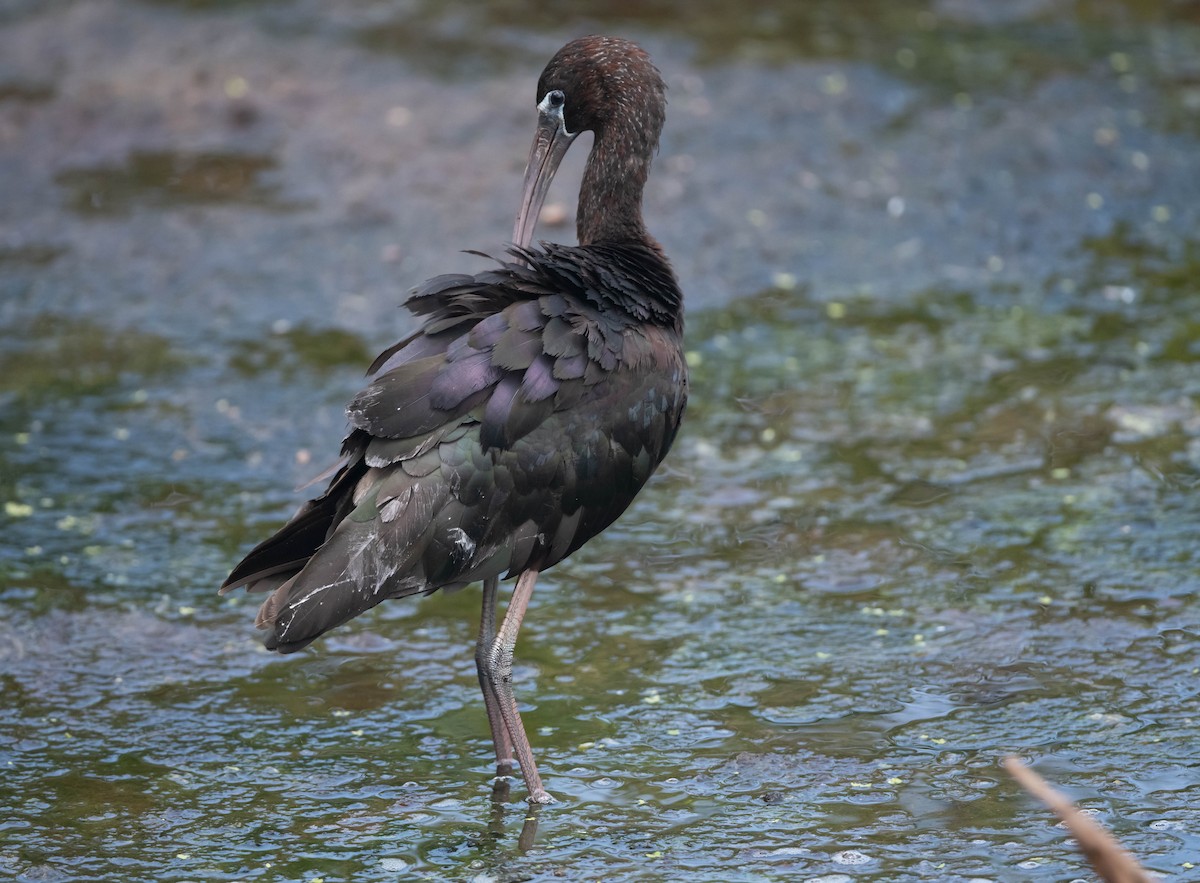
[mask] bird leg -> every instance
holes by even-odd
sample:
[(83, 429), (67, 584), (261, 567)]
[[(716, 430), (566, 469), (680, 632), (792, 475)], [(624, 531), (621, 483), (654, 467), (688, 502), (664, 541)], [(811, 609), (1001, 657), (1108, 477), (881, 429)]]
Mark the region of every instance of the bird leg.
[(497, 790), (504, 784), (505, 777), (511, 776), (513, 760), (512, 744), (507, 727), (501, 714), (499, 702), (494, 689), (489, 685), (488, 673), (488, 660), (495, 637), (496, 605), (499, 577), (491, 577), (483, 581), (482, 615), (475, 655), (478, 676), (484, 699), (489, 724), (496, 754), (497, 770)]
[[(502, 623), (485, 656), (481, 679), (485, 684), (485, 694), (490, 691), (504, 725), (527, 788), (529, 802), (538, 804), (551, 803), (553, 799), (543, 787), (518, 709), (512, 683), (513, 657), (517, 636), (539, 572), (531, 569), (522, 572), (518, 579)], [(500, 740), (496, 739), (499, 754)]]

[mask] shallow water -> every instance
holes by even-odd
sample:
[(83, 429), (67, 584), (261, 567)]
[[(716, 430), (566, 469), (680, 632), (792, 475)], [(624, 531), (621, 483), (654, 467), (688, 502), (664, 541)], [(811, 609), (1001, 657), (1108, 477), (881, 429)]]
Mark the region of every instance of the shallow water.
[[(1182, 881), (1200, 864), (1197, 704), (1200, 484), (1200, 178), (1196, 177), (1200, 20), (1188, 3), (804, 3), (803, 11), (652, 4), (595, 18), (578, 9), (540, 18), (515, 3), (450, 14), (439, 4), (112, 1), (14, 4), (0, 16), (0, 520), (0, 766), (0, 873), (19, 880), (772, 879), (1064, 880), (1089, 876), (1062, 829), (1002, 774), (999, 759), (1016, 752), (1117, 832), (1150, 869)], [(507, 801), (492, 801), (489, 738), (472, 662), (478, 590), (385, 605), (294, 657), (273, 657), (255, 643), (252, 599), (213, 593), (231, 564), (302, 499), (291, 490), (327, 465), (343, 429), (342, 409), (371, 356), (407, 327), (395, 304), (424, 275), (482, 266), (457, 248), (498, 248), (511, 225), (537, 69), (566, 36), (595, 29), (625, 32), (649, 46), (671, 83), (671, 112), (647, 207), (688, 291), (693, 400), (675, 452), (627, 518), (540, 581), (517, 651), (518, 695), (554, 805), (531, 813), (516, 782)], [(569, 216), (579, 157), (555, 195)]]

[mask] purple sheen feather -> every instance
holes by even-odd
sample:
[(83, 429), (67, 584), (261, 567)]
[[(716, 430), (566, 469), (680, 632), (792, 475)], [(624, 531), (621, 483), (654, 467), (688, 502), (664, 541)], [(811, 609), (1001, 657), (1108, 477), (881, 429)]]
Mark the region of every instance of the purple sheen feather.
[(438, 308), (447, 297), (454, 294), (456, 289), (460, 292), (473, 290), (479, 286), (478, 280), (473, 276), (462, 274), (444, 274), (428, 280), (412, 292), (405, 305), (411, 312), (418, 314), (425, 313)]
[(447, 362), (429, 388), (429, 403), (433, 408), (444, 411), (449, 411), (454, 409), (470, 396), (497, 382), (502, 372), (491, 364), (489, 352), (477, 352), (453, 362)]
[(422, 334), (418, 332), (393, 345), (379, 354), (369, 368), (366, 375), (371, 377), (384, 373), (400, 365), (431, 354), (439, 350), (441, 345)]
[(586, 357), (582, 355), (558, 358), (555, 362), (553, 370), (553, 377), (559, 380), (568, 380), (577, 379), (584, 376), (587, 367), (590, 363)]
[(523, 400), (530, 403), (541, 401), (550, 397), (556, 393), (560, 387), (559, 381), (555, 379), (553, 372), (554, 368), (554, 361), (545, 355), (541, 355), (533, 362), (525, 372), (520, 389), (520, 395)]
[(502, 312), (488, 317), (474, 326), (469, 333), (467, 337), (470, 346), (478, 350), (490, 349), (509, 329), (509, 324), (506, 317)]
[(488, 399), (483, 418), (480, 439), (484, 448), (496, 447), (505, 448), (508, 443), (506, 428), (509, 415), (521, 383), (516, 374), (508, 374), (502, 378)]
[(573, 356), (583, 351), (582, 339), (572, 328), (568, 322), (558, 317), (552, 317), (546, 322), (542, 335), (544, 351), (551, 356)]
[(523, 332), (540, 332), (545, 322), (540, 303), (536, 301), (527, 301), (516, 304), (510, 311), (510, 324)]
[(492, 350), (492, 363), (505, 370), (524, 371), (542, 352), (542, 341), (540, 335), (511, 328), (496, 342)]
[(446, 361), (452, 363), (478, 353), (480, 349), (473, 347), (470, 342), (469, 335), (464, 335), (457, 337), (448, 344), (445, 350), (446, 356)]

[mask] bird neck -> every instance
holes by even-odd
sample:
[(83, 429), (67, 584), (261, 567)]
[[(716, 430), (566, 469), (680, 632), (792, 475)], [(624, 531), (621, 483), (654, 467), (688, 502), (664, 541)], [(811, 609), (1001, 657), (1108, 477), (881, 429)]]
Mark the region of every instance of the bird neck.
[(648, 142), (645, 131), (639, 131), (631, 126), (616, 126), (597, 131), (581, 183), (577, 217), (577, 234), (580, 245), (588, 245), (600, 242), (638, 242), (653, 243), (644, 225), (642, 214), (642, 197), (655, 144)]

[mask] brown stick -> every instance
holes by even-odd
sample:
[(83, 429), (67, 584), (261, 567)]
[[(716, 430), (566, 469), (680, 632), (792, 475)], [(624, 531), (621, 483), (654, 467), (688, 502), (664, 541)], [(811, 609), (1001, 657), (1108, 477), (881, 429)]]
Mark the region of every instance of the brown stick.
[(1015, 757), (1010, 756), (1004, 759), (1004, 766), (1023, 788), (1054, 811), (1067, 827), (1093, 868), (1105, 883), (1152, 883), (1156, 879), (1143, 869), (1133, 857), (1123, 849), (1107, 829), (1083, 813), (1062, 794), (1054, 789), (1039, 775)]

